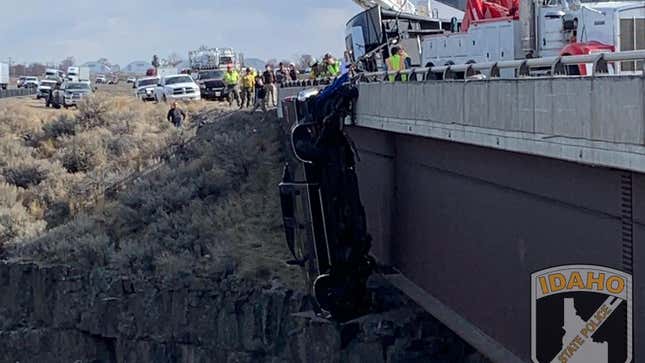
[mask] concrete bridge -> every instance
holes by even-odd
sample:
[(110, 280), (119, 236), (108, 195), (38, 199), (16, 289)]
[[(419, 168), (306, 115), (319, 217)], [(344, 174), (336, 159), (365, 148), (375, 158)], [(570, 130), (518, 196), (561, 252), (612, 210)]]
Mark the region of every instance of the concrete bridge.
[[(360, 84), (355, 124), (348, 129), (359, 152), (358, 172), (362, 198), (368, 213), (368, 228), (374, 239), (373, 253), (381, 263), (395, 268), (388, 279), (495, 362), (531, 362), (531, 273), (554, 266), (582, 264), (604, 266), (633, 274), (633, 362), (645, 361), (645, 177), (645, 76), (628, 76), (567, 77), (469, 81), (434, 81)], [(299, 89), (283, 88), (280, 97), (295, 94)]]

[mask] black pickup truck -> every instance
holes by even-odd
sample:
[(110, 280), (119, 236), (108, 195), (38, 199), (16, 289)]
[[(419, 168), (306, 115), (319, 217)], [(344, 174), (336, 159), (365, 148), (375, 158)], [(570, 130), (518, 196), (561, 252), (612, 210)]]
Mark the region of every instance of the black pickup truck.
[(202, 70), (198, 71), (197, 81), (200, 87), (201, 95), (203, 99), (216, 100), (226, 100), (231, 90), (224, 84), (224, 78), (225, 70), (214, 69), (212, 70)]

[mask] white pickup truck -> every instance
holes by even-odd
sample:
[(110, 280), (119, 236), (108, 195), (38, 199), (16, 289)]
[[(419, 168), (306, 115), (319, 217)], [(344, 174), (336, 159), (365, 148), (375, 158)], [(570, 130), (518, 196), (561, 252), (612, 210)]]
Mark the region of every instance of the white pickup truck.
[(195, 82), (189, 75), (181, 74), (176, 74), (174, 75), (166, 75), (161, 78), (155, 90), (155, 100), (158, 102), (162, 101), (165, 102), (175, 100), (201, 100), (201, 94), (199, 86)]
[(135, 81), (134, 89), (136, 89), (135, 96), (143, 101), (151, 101), (155, 100), (155, 91), (158, 84), (160, 80), (159, 77), (153, 77), (147, 77), (141, 78)]

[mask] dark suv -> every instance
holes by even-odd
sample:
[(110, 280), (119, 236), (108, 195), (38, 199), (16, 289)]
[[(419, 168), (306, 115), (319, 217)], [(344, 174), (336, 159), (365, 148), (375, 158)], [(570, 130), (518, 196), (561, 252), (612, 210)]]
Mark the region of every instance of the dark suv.
[(212, 100), (222, 100), (227, 99), (230, 89), (227, 88), (224, 82), (224, 78), (225, 70), (214, 69), (212, 70), (202, 70), (198, 72), (197, 82), (199, 83), (202, 98)]

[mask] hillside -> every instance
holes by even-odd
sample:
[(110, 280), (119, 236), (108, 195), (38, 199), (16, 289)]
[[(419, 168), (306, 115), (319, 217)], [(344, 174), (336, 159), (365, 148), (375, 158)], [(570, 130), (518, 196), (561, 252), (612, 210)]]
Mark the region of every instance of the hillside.
[(277, 123), (272, 119), (274, 127), (265, 127), (263, 119), (244, 114), (239, 114), (200, 129), (197, 140), (183, 148), (174, 159), (157, 170), (134, 183), (93, 213), (81, 214), (69, 223), (55, 228), (36, 238), (20, 240), (7, 246), (11, 259), (35, 261), (51, 264), (62, 263), (87, 268), (103, 268), (114, 269), (127, 274), (157, 276), (170, 280), (188, 274), (207, 274), (229, 270), (242, 278), (256, 279), (266, 282), (278, 275), (283, 282), (296, 283), (292, 271), (282, 262), (287, 259), (283, 245), (277, 194), (275, 188), (279, 175), (279, 148)]
[[(106, 186), (155, 161), (167, 146), (178, 141), (179, 133), (165, 120), (166, 106), (150, 104), (142, 104), (130, 96), (114, 95), (102, 92), (80, 104), (78, 111), (55, 110), (44, 108), (44, 101), (31, 100), (27, 98), (7, 99), (0, 102), (0, 206), (0, 243), (16, 239), (29, 239), (66, 222), (92, 204), (95, 198)], [(196, 112), (209, 106), (202, 103), (189, 106), (191, 112)]]
[[(203, 363), (210, 362), (270, 363), (279, 362), (315, 363), (320, 362), (486, 362), (478, 354), (436, 320), (376, 276), (369, 282), (373, 293), (373, 310), (358, 321), (342, 325), (311, 315), (312, 301), (306, 294), (299, 269), (287, 266), (288, 252), (284, 245), (277, 188), (282, 164), (286, 158), (281, 123), (273, 114), (235, 112), (221, 118), (223, 108), (217, 103), (191, 104), (192, 125), (207, 124), (180, 134), (158, 119), (166, 107), (132, 102), (120, 95), (105, 100), (110, 107), (84, 105), (79, 112), (43, 112), (33, 124), (4, 122), (14, 135), (14, 144), (27, 165), (36, 164), (48, 171), (40, 182), (18, 186), (13, 179), (5, 181), (5, 187), (15, 191), (12, 198), (6, 198), (26, 221), (12, 230), (19, 234), (5, 244), (0, 269), (0, 360), (50, 363), (82, 361), (107, 362)], [(42, 200), (74, 206), (52, 223), (35, 215), (24, 200), (42, 185), (53, 191), (70, 190)], [(106, 153), (88, 168), (71, 173), (57, 157), (72, 142), (75, 157)], [(111, 175), (110, 181), (140, 170), (135, 159), (162, 162), (157, 168), (133, 178), (116, 189), (105, 191), (105, 179), (97, 179), (95, 175)], [(90, 180), (98, 181), (104, 197), (87, 199), (76, 191)], [(0, 154), (3, 165), (17, 164), (20, 154)], [(29, 112), (29, 102), (17, 101), (15, 112)], [(41, 155), (42, 142), (50, 142), (55, 152)], [(55, 204), (43, 204), (43, 215), (53, 214)], [(120, 154), (108, 146), (123, 141)], [(177, 141), (194, 135), (195, 139), (185, 144)], [(175, 143), (172, 155), (162, 150)], [(4, 217), (6, 227), (15, 223)], [(31, 132), (36, 136), (19, 138)], [(50, 129), (68, 131), (54, 133)]]

